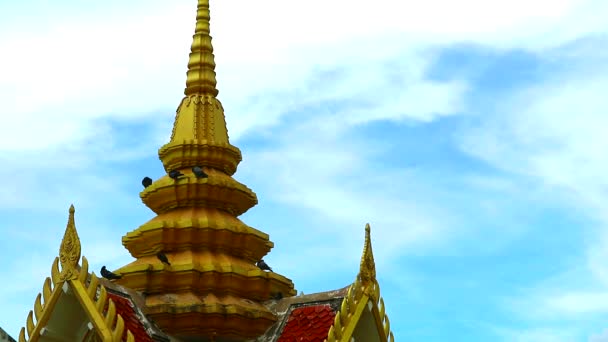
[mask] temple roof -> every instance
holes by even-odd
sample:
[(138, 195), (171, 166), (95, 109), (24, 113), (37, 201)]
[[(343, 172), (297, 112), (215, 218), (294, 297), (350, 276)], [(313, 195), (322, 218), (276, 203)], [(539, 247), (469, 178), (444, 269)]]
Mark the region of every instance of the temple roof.
[(123, 237), (123, 244), (136, 260), (114, 271), (119, 277), (111, 282), (88, 272), (88, 261), (81, 254), (81, 247), (74, 221), (74, 206), (70, 207), (68, 223), (59, 253), (26, 321), (26, 326), (20, 331), (19, 341), (78, 340), (112, 342), (167, 342), (177, 337), (181, 341), (249, 341), (266, 342), (311, 341), (392, 341), (393, 337), (376, 277), (369, 223), (365, 229), (365, 241), (358, 274), (353, 284), (338, 290), (297, 296), (291, 280), (270, 270), (263, 270), (255, 264), (274, 246), (266, 234), (241, 222), (237, 217), (258, 203), (255, 193), (232, 177), (241, 159), (240, 150), (229, 143), (223, 108), (217, 97), (215, 65), (209, 27), (209, 0), (198, 0), (195, 32), (188, 65), (185, 95), (177, 110), (170, 141), (159, 149), (159, 156), (168, 174), (154, 181), (140, 193), (141, 199), (157, 216)]
[(135, 338), (135, 341), (140, 342), (152, 342), (154, 341), (147, 332), (142, 322), (142, 318), (138, 317), (135, 306), (130, 299), (126, 298), (121, 295), (108, 292), (108, 298), (112, 299), (116, 307), (117, 314), (121, 314), (125, 322), (125, 327), (132, 333)]
[(277, 322), (263, 335), (255, 342), (324, 341), (333, 342), (338, 341), (347, 342), (354, 338), (358, 341), (370, 341), (393, 342), (394, 338), (390, 328), (390, 323), (385, 311), (384, 301), (380, 296), (380, 289), (376, 277), (376, 272), (371, 240), (371, 229), (368, 223), (365, 228), (364, 246), (359, 271), (355, 280), (350, 286), (337, 290), (268, 301), (266, 305), (278, 318)]
[(294, 309), (291, 313), (277, 342), (305, 341), (322, 342), (327, 336), (328, 330), (332, 325), (337, 309), (335, 309), (329, 304), (318, 304), (314, 305), (304, 306)]
[(265, 303), (278, 318), (277, 322), (262, 336), (255, 341), (257, 342), (316, 341), (321, 342), (327, 338), (329, 330), (334, 321), (334, 317), (339, 310), (342, 302), (347, 293), (348, 286), (341, 289), (311, 294), (285, 298), (278, 300), (272, 300)]
[[(41, 291), (34, 302), (34, 308), (30, 311), (26, 321), (26, 326), (20, 330), (19, 342), (30, 342), (54, 340), (79, 340), (113, 342), (135, 342), (135, 337), (126, 324), (113, 299), (104, 285), (100, 284), (100, 279), (93, 273), (88, 272), (89, 263), (83, 255), (80, 265), (81, 251), (80, 240), (76, 229), (74, 217), (75, 210), (73, 204), (69, 210), (69, 216), (67, 226), (59, 250), (59, 257), (55, 258), (51, 268), (51, 277), (46, 278)], [(127, 309), (120, 312), (129, 313)]]
[(152, 322), (146, 316), (147, 309), (145, 305), (145, 300), (143, 296), (137, 292), (114, 283), (105, 279), (100, 279), (100, 284), (104, 286), (108, 292), (108, 296), (115, 304), (117, 314), (121, 315), (125, 323), (125, 328), (129, 330), (134, 336), (136, 342), (151, 342), (155, 341), (162, 342), (169, 342), (169, 337), (164, 333)]

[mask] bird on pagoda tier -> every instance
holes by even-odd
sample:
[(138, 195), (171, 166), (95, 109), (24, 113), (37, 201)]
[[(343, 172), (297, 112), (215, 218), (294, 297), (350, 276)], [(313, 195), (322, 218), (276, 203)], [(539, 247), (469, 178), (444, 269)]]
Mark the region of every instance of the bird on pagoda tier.
[(261, 270), (268, 271), (272, 271), (272, 269), (268, 266), (262, 258), (261, 260), (256, 263), (256, 266), (260, 268)]
[(171, 265), (166, 255), (162, 252), (158, 252), (156, 256), (162, 262), (170, 266)]
[(101, 272), (102, 277), (109, 280), (121, 279), (123, 277), (121, 276), (116, 274), (106, 269), (106, 266), (102, 266), (101, 270), (100, 274)]
[(175, 180), (177, 180), (180, 176), (184, 176), (184, 174), (177, 170), (173, 170), (168, 173), (169, 177)]

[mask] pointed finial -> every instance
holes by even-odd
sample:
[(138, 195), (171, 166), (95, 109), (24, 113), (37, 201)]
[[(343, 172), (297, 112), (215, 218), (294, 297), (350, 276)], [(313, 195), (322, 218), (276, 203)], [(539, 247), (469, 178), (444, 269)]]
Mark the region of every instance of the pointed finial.
[(60, 263), (62, 271), (60, 276), (62, 280), (75, 279), (78, 275), (78, 264), (81, 254), (81, 247), (79, 238), (76, 230), (74, 218), (75, 209), (72, 203), (69, 209), (69, 217), (65, 232), (60, 246), (59, 255)]
[(189, 58), (185, 94), (177, 109), (169, 143), (162, 146), (159, 150), (159, 156), (166, 171), (190, 169), (196, 166), (215, 169), (230, 175), (234, 174), (238, 165), (242, 159), (240, 150), (234, 146), (230, 145), (223, 107), (217, 96), (215, 65), (209, 26), (210, 17), (209, 0), (199, 0), (197, 8), (196, 27)]
[(186, 87), (184, 93), (188, 96), (194, 94), (209, 94), (215, 96), (218, 94), (213, 51), (210, 33), (210, 21), (209, 0), (199, 0), (197, 8), (196, 27), (188, 63)]
[(371, 241), (371, 229), (369, 223), (367, 223), (365, 229), (365, 239), (363, 253), (361, 259), (359, 277), (363, 285), (365, 286), (376, 281), (376, 274), (375, 265), (372, 248)]

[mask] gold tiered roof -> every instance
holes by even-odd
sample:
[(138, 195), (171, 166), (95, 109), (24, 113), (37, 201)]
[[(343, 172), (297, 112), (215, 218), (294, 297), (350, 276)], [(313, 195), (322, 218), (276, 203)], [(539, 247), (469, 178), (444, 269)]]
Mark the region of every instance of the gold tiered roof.
[[(241, 151), (229, 143), (223, 108), (217, 97), (214, 57), (209, 28), (209, 0), (199, 0), (195, 32), (189, 60), (185, 96), (178, 107), (170, 142), (160, 148), (159, 156), (167, 172), (177, 170), (185, 175), (175, 180), (165, 175), (141, 192), (142, 201), (158, 216), (123, 237), (123, 244), (137, 260), (117, 270), (124, 277), (116, 282), (145, 294), (148, 314), (165, 332), (187, 341), (214, 338), (218, 341), (251, 339), (263, 334), (276, 320), (276, 316), (261, 303), (276, 295), (291, 296), (296, 294), (292, 281), (276, 273), (262, 271), (254, 264), (274, 247), (267, 234), (248, 226), (236, 218), (258, 203), (254, 192), (232, 178), (241, 159)], [(197, 178), (191, 170), (195, 166), (200, 166), (209, 177)], [(161, 251), (169, 257), (170, 265), (164, 264), (155, 256)]]
[[(244, 224), (237, 217), (257, 204), (257, 197), (250, 189), (232, 178), (241, 159), (241, 151), (230, 144), (222, 106), (217, 99), (214, 58), (209, 28), (209, 0), (198, 0), (196, 28), (189, 60), (185, 96), (178, 108), (170, 141), (158, 151), (166, 172), (179, 171), (184, 175), (175, 179), (165, 175), (140, 192), (141, 199), (157, 216), (123, 237), (123, 244), (136, 260), (116, 271), (123, 278), (111, 281), (89, 273), (86, 257), (80, 265), (80, 243), (74, 222), (74, 208), (70, 207), (70, 215), (58, 258), (53, 263), (51, 277), (47, 278), (19, 336), (19, 342), (53, 341), (124, 342), (210, 341), (219, 342), (254, 341), (258, 342), (299, 341), (305, 338), (329, 342), (373, 341), (393, 342), (394, 338), (380, 293), (372, 250), (370, 225), (366, 225), (364, 247), (359, 272), (354, 283), (342, 289), (314, 294), (297, 296), (292, 281), (274, 272), (264, 272), (254, 264), (274, 247), (266, 234)], [(209, 177), (197, 178), (191, 169), (200, 166)], [(170, 261), (164, 263), (156, 255), (162, 251)]]

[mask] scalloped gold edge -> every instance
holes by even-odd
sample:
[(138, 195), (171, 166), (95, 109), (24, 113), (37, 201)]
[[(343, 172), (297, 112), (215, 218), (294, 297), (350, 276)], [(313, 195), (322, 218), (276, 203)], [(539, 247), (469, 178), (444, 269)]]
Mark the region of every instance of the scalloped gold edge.
[(390, 330), (390, 322), (386, 313), (384, 301), (380, 295), (380, 288), (376, 278), (376, 273), (371, 242), (371, 229), (369, 223), (365, 226), (365, 242), (360, 264), (360, 269), (355, 281), (349, 288), (347, 294), (343, 300), (340, 309), (336, 315), (334, 321), (328, 332), (328, 335), (324, 342), (349, 342), (360, 319), (368, 303), (372, 302), (372, 313), (376, 321), (379, 335), (382, 341), (390, 342), (394, 342), (394, 338), (393, 334)]
[[(26, 326), (21, 328), (18, 340), (20, 342), (37, 342), (40, 338), (40, 331), (46, 325), (66, 283), (73, 291), (103, 342), (121, 342), (125, 327), (123, 318), (115, 310), (114, 304), (107, 296), (105, 287), (99, 284), (97, 276), (93, 273), (88, 273), (89, 264), (86, 258), (82, 255), (82, 265), (79, 265), (78, 260), (74, 261), (76, 255), (80, 260), (80, 243), (74, 222), (74, 208), (72, 204), (65, 234), (60, 246), (60, 256), (54, 259), (51, 269), (51, 277), (47, 277), (44, 282), (42, 292), (38, 294), (34, 302), (34, 307), (28, 314), (26, 321)], [(126, 342), (134, 342), (134, 335), (127, 329)], [(109, 309), (104, 314), (104, 310), (107, 305)], [(87, 286), (87, 279), (91, 280)]]

